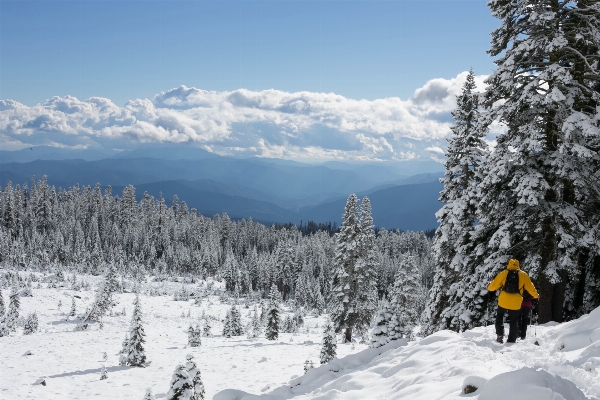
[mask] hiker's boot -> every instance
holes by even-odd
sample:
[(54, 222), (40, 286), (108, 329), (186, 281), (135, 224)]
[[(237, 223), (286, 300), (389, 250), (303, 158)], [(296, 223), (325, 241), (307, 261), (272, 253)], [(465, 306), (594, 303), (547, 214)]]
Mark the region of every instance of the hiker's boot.
[(496, 341), (499, 343), (504, 343), (503, 337), (502, 335), (498, 335)]

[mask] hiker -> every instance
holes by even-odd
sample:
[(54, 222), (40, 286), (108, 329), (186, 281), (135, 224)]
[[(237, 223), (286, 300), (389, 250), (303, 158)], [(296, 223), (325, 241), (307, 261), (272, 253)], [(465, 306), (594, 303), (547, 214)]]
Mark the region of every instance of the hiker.
[(532, 305), (532, 301), (538, 299), (534, 299), (532, 295), (526, 290), (524, 288), (523, 293), (523, 299), (519, 313), (518, 319), (519, 331), (519, 335), (522, 341), (526, 338), (526, 334), (527, 328), (530, 322), (530, 316)]
[(515, 343), (518, 333), (518, 323), (523, 297), (524, 289), (536, 300), (539, 296), (527, 273), (521, 271), (519, 261), (515, 259), (510, 259), (506, 269), (500, 272), (488, 286), (488, 291), (493, 292), (501, 288), (501, 292), (498, 298), (498, 305), (495, 325), (497, 337), (497, 342), (504, 343), (504, 315), (508, 312), (509, 322), (509, 333), (507, 343)]

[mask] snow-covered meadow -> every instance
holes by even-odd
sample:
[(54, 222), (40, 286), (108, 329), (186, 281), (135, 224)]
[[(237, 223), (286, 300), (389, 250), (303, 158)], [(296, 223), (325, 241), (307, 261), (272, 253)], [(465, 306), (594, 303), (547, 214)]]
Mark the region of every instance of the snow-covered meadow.
[[(129, 328), (135, 293), (114, 293), (117, 304), (113, 309), (114, 316), (104, 318), (102, 331), (96, 323), (86, 331), (74, 331), (79, 321), (71, 316), (67, 322), (73, 296), (81, 296), (76, 299), (78, 316), (94, 301), (94, 290), (101, 277), (82, 276), (83, 281), (91, 283), (90, 290), (75, 291), (68, 288), (50, 288), (32, 289), (34, 297), (21, 297), (21, 317), (36, 310), (39, 320), (39, 332), (24, 336), (21, 329), (7, 337), (0, 337), (0, 399), (142, 399), (146, 388), (150, 387), (158, 400), (166, 395), (175, 366), (185, 362), (185, 354), (192, 353), (201, 372), (208, 400), (221, 390), (230, 388), (241, 389), (254, 393), (267, 392), (304, 373), (304, 362), (309, 359), (319, 366), (320, 343), (326, 315), (315, 317), (308, 314), (298, 333), (280, 333), (277, 341), (266, 340), (263, 335), (257, 339), (249, 339), (245, 336), (222, 338), (223, 318), (232, 305), (222, 302), (217, 294), (206, 296), (198, 305), (194, 299), (187, 301), (174, 301), (171, 294), (156, 296), (140, 295), (146, 338), (146, 354), (150, 364), (144, 368), (119, 366), (119, 352)], [(189, 348), (187, 328), (191, 324), (203, 326), (202, 313), (211, 321), (213, 337), (202, 337), (201, 347)], [(144, 283), (142, 291), (154, 287), (173, 293), (181, 288), (181, 282)], [(338, 355), (343, 356), (365, 349), (366, 344), (338, 345)], [(254, 307), (246, 308), (242, 299), (239, 306), (244, 324), (250, 321), (249, 314)], [(100, 371), (104, 364), (108, 372), (108, 380), (100, 380)], [(202, 286), (202, 283), (186, 285), (191, 292)], [(293, 314), (292, 310), (284, 306), (282, 317)], [(219, 293), (219, 283), (214, 283), (215, 292)], [(47, 386), (35, 383), (44, 379)], [(108, 356), (107, 361), (102, 360), (104, 351)], [(9, 291), (4, 290), (5, 302)], [(125, 308), (125, 315), (120, 315)]]
[[(410, 343), (398, 340), (377, 349), (370, 349), (364, 344), (338, 344), (338, 359), (319, 367), (320, 342), (326, 316), (315, 317), (308, 314), (298, 333), (282, 333), (278, 340), (249, 339), (245, 336), (226, 338), (221, 336), (222, 320), (230, 307), (219, 294), (219, 283), (213, 284), (214, 292), (206, 293), (201, 301), (174, 301), (172, 295), (149, 296), (145, 294), (151, 286), (172, 293), (180, 289), (182, 284), (173, 282), (147, 283), (143, 285), (141, 299), (146, 337), (146, 354), (150, 364), (144, 368), (119, 366), (119, 352), (128, 329), (135, 295), (131, 293), (117, 293), (112, 317), (105, 317), (102, 330), (95, 323), (86, 331), (74, 331), (78, 321), (72, 317), (66, 320), (75, 294), (78, 315), (93, 301), (95, 288), (100, 278), (84, 276), (83, 280), (90, 283), (90, 290), (74, 291), (68, 287), (54, 288), (38, 288), (33, 284), (33, 297), (21, 297), (21, 316), (37, 310), (39, 321), (39, 332), (24, 336), (21, 329), (15, 334), (0, 338), (0, 399), (142, 399), (146, 388), (151, 388), (157, 399), (165, 398), (175, 366), (184, 362), (186, 354), (192, 353), (201, 372), (207, 399), (224, 400), (254, 399), (257, 395), (266, 400), (297, 399), (455, 399), (467, 397), (485, 400), (516, 399), (600, 399), (600, 308), (577, 320), (566, 323), (532, 327), (528, 338), (513, 345), (501, 345), (494, 342), (495, 334), (492, 326), (472, 329), (461, 334), (444, 331)], [(203, 325), (200, 319), (203, 314), (211, 321), (213, 337), (203, 337), (201, 347), (189, 348), (187, 330), (190, 323)], [(239, 306), (244, 324), (249, 322), (251, 308), (246, 308), (242, 299)], [(312, 360), (317, 367), (304, 375), (304, 361)], [(206, 281), (186, 285), (192, 291), (206, 286)], [(467, 384), (479, 389), (470, 395), (462, 393)], [(108, 370), (108, 379), (100, 380), (102, 365)], [(284, 306), (285, 314), (292, 315), (292, 310)]]

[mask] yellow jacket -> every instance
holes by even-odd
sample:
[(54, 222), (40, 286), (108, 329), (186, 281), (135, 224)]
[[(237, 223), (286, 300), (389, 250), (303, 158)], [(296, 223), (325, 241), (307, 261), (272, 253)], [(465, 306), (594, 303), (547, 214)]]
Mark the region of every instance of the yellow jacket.
[(506, 278), (509, 270), (518, 270), (519, 284), (519, 289), (520, 293), (507, 293), (503, 291), (500, 294), (498, 298), (498, 306), (510, 310), (520, 310), (523, 298), (522, 294), (524, 289), (535, 299), (539, 298), (539, 295), (527, 273), (519, 269), (519, 264), (518, 260), (511, 259), (508, 263), (507, 268), (498, 274), (488, 286), (488, 291), (495, 291), (503, 287), (506, 281)]

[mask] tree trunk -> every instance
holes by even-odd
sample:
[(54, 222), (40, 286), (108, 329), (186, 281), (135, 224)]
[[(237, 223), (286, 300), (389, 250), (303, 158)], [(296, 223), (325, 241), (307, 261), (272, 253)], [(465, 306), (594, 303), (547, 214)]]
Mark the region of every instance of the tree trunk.
[(539, 324), (548, 322), (552, 320), (552, 300), (553, 290), (552, 285), (542, 272), (541, 274), (540, 272), (538, 282), (539, 285), (537, 289), (540, 295), (538, 306), (538, 319), (537, 321)]
[(561, 271), (559, 274), (561, 281), (553, 285), (552, 304), (552, 319), (557, 322), (563, 322), (563, 313), (565, 294), (566, 285), (568, 277), (566, 271)]
[(346, 328), (345, 333), (345, 343), (351, 342), (352, 340), (352, 328)]

